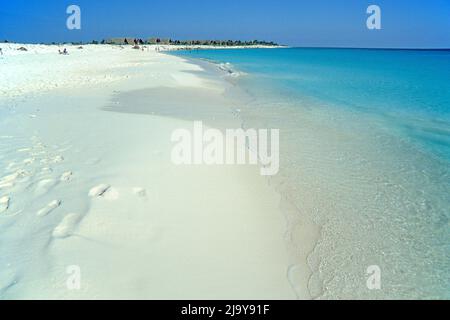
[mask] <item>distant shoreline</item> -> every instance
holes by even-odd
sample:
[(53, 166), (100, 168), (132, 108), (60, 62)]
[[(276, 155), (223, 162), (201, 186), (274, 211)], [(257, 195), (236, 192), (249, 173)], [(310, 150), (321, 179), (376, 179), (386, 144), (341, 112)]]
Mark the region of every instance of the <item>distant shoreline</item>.
[(220, 50), (253, 49), (270, 49), (289, 48), (291, 47), (276, 45), (277, 46), (267, 45), (252, 45), (228, 46), (206, 45), (157, 45), (153, 44), (135, 45), (104, 44), (76, 44), (72, 43), (50, 44), (35, 44), (23, 43), (1, 42), (0, 45), (3, 54), (14, 52), (22, 51), (22, 53), (39, 48), (55, 48), (55, 50), (65, 48), (72, 49), (95, 48), (93, 47), (103, 48), (107, 48), (109, 47), (121, 49), (129, 49), (145, 51), (149, 50), (163, 52), (173, 51), (202, 50)]

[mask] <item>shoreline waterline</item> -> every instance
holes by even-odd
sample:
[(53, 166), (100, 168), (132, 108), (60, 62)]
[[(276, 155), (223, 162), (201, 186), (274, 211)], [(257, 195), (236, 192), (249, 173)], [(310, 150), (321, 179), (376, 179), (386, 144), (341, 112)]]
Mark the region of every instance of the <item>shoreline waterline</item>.
[[(276, 184), (271, 181), (277, 180), (277, 175), (265, 177), (266, 182), (269, 187), (280, 196), (280, 203), (279, 207), (283, 215), (286, 222), (285, 237), (286, 243), (289, 253), (290, 261), (287, 271), (287, 277), (298, 299), (310, 299), (315, 297), (311, 292), (323, 292), (317, 283), (311, 283), (315, 266), (314, 262), (308, 260), (309, 255), (312, 253), (320, 238), (321, 226), (315, 222), (309, 217), (303, 214), (286, 192), (276, 188)], [(252, 108), (251, 104), (256, 103), (258, 101), (241, 86), (237, 82), (240, 76), (246, 76), (241, 71), (211, 60), (182, 56), (190, 63), (198, 65), (206, 71), (210, 76), (221, 78), (225, 88), (224, 96), (231, 101), (231, 111), (240, 124), (240, 128), (244, 130), (260, 128), (260, 124), (250, 125), (242, 114), (243, 110), (247, 107)], [(206, 123), (210, 123), (216, 128), (225, 128), (222, 124), (212, 119), (206, 119)], [(261, 127), (270, 130), (277, 127)], [(310, 289), (311, 285), (315, 289)]]

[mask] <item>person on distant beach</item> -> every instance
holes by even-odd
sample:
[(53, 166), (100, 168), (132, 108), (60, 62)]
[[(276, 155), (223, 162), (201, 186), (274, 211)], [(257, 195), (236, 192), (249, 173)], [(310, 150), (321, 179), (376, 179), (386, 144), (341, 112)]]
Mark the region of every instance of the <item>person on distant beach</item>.
[(1, 47), (0, 50), (0, 55), (3, 55), (3, 52)]

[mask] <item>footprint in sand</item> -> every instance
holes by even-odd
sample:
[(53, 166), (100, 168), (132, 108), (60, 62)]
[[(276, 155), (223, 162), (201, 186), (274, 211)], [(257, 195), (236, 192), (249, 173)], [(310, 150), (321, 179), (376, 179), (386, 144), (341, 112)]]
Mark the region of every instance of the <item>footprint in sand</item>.
[(47, 215), (57, 208), (61, 205), (61, 201), (59, 200), (55, 200), (51, 202), (46, 206), (37, 212), (37, 216), (41, 216), (42, 217)]
[(63, 173), (60, 178), (61, 181), (71, 181), (73, 176), (73, 173), (70, 171), (66, 171), (68, 172)]
[(116, 200), (119, 198), (119, 191), (114, 188), (109, 188), (102, 196), (104, 199), (109, 200), (111, 201)]
[(38, 196), (48, 193), (57, 183), (58, 182), (52, 179), (45, 179), (38, 182), (35, 190), (35, 194)]
[(55, 238), (66, 238), (72, 235), (77, 225), (81, 220), (82, 217), (81, 214), (75, 213), (70, 213), (65, 216), (57, 227), (55, 227), (51, 235)]
[(133, 189), (133, 193), (139, 197), (144, 198), (142, 197), (146, 197), (147, 194), (145, 189), (144, 188), (136, 187), (134, 188)]
[(0, 189), (5, 189), (13, 187), (15, 184), (17, 179), (25, 177), (27, 173), (26, 172), (22, 170), (18, 170), (18, 171), (14, 173), (7, 176), (5, 176), (1, 179), (0, 180)]
[(17, 284), (18, 282), (18, 276), (15, 270), (14, 270), (9, 266), (5, 266), (7, 267), (2, 269), (2, 273), (0, 273), (0, 296), (8, 289)]
[(34, 152), (30, 152), (30, 155), (34, 157), (42, 157), (47, 155), (47, 152), (45, 151), (32, 151)]
[(7, 211), (9, 207), (10, 199), (8, 196), (5, 196), (0, 198), (0, 214), (1, 214)]
[(7, 183), (14, 182), (19, 176), (19, 172), (18, 172), (5, 176), (1, 179), (0, 178), (0, 183)]
[(1, 182), (0, 180), (0, 190), (4, 189), (8, 189), (13, 187), (14, 185), (13, 183), (9, 182)]
[(100, 197), (104, 195), (110, 188), (112, 186), (105, 184), (101, 184), (91, 189), (88, 194), (90, 198), (91, 197)]
[(26, 159), (22, 162), (26, 165), (30, 165), (34, 163), (35, 162), (35, 158), (29, 158), (27, 159)]
[(54, 171), (49, 167), (43, 167), (41, 170), (42, 173), (50, 173)]
[(52, 163), (60, 163), (64, 161), (64, 157), (60, 156), (57, 156), (52, 159)]

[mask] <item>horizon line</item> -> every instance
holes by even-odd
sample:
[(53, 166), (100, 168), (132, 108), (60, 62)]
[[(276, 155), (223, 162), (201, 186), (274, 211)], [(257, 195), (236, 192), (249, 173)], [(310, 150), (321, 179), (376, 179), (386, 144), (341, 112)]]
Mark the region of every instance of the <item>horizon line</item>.
[(292, 48), (313, 49), (348, 49), (369, 50), (430, 50), (443, 51), (450, 50), (450, 47), (369, 47), (337, 46), (287, 46)]

